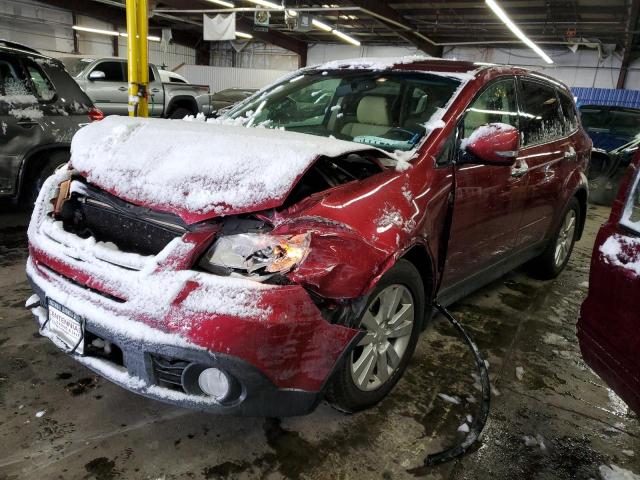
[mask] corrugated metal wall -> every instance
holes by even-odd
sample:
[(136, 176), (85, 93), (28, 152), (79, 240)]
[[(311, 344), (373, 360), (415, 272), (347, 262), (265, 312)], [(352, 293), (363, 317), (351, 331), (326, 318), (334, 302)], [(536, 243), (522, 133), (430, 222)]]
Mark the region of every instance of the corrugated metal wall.
[(575, 87), (571, 89), (577, 100), (577, 105), (585, 105), (590, 104), (597, 105), (620, 106), (640, 109), (640, 90), (624, 90), (597, 88), (587, 88)]
[(216, 67), (193, 65), (185, 65), (175, 71), (185, 76), (191, 82), (197, 84), (209, 85), (212, 92), (214, 92), (228, 88), (261, 88), (290, 73), (289, 71), (247, 68)]

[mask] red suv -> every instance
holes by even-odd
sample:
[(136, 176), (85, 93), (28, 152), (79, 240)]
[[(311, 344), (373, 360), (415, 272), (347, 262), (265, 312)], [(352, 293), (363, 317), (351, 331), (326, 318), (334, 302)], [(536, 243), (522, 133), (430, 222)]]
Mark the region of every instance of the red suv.
[(588, 186), (584, 174), (592, 143), (581, 127), (569, 89), (549, 77), (518, 68), (412, 57), (404, 60), (339, 62), (302, 70), (250, 97), (220, 119), (190, 122), (112, 117), (84, 128), (73, 139), (71, 165), (49, 179), (40, 196), (30, 226), (27, 272), (36, 294), (27, 303), (39, 320), (40, 332), (85, 365), (114, 382), (140, 394), (179, 405), (221, 413), (280, 416), (309, 413), (324, 396), (343, 410), (355, 411), (375, 404), (393, 388), (408, 364), (421, 331), (430, 318), (432, 300), (448, 304), (527, 261), (538, 277), (551, 278), (561, 273), (584, 226)]

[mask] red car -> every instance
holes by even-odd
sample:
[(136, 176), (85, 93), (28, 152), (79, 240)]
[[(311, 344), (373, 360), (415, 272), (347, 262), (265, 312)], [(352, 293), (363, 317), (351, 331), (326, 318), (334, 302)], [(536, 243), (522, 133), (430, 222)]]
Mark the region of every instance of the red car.
[(620, 188), (609, 218), (599, 231), (593, 251), (588, 295), (582, 306), (578, 327), (578, 336), (582, 353), (586, 361), (625, 401), (634, 411), (640, 414), (640, 323), (639, 318), (640, 302), (637, 295), (640, 290), (640, 176), (637, 171), (640, 164), (640, 152), (630, 164), (628, 173)]
[(278, 416), (307, 414), (325, 397), (343, 410), (355, 411), (375, 404), (393, 388), (408, 364), (423, 326), (429, 321), (433, 299), (448, 304), (527, 261), (541, 278), (559, 275), (583, 229), (587, 197), (586, 167), (592, 143), (581, 127), (569, 89), (549, 77), (517, 68), (413, 57), (403, 60), (338, 62), (303, 70), (247, 99), (220, 119), (191, 122), (113, 117), (84, 128), (73, 139), (71, 166), (50, 179), (41, 193), (30, 225), (27, 273), (36, 294), (27, 303), (39, 319), (41, 332), (88, 367), (114, 382), (143, 395), (184, 406), (221, 413)]

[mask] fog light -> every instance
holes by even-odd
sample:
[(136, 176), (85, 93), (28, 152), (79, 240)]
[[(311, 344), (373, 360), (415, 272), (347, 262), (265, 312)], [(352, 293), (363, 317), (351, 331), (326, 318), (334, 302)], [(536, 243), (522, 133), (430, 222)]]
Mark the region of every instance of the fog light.
[(218, 400), (224, 399), (228, 394), (230, 390), (230, 382), (228, 377), (222, 370), (215, 368), (207, 368), (200, 373), (198, 379), (198, 384), (202, 391)]

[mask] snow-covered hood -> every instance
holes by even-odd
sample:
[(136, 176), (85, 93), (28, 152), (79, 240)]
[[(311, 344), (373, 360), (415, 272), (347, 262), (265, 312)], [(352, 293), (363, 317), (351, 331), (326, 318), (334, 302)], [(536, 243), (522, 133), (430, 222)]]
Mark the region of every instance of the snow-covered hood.
[(90, 182), (129, 202), (155, 209), (176, 213), (189, 224), (211, 217), (248, 212), (277, 207), (282, 204), (303, 173), (321, 156), (333, 157), (372, 149), (352, 142), (277, 130), (212, 124), (208, 123), (112, 116), (82, 128), (73, 139), (71, 149), (71, 164)]

